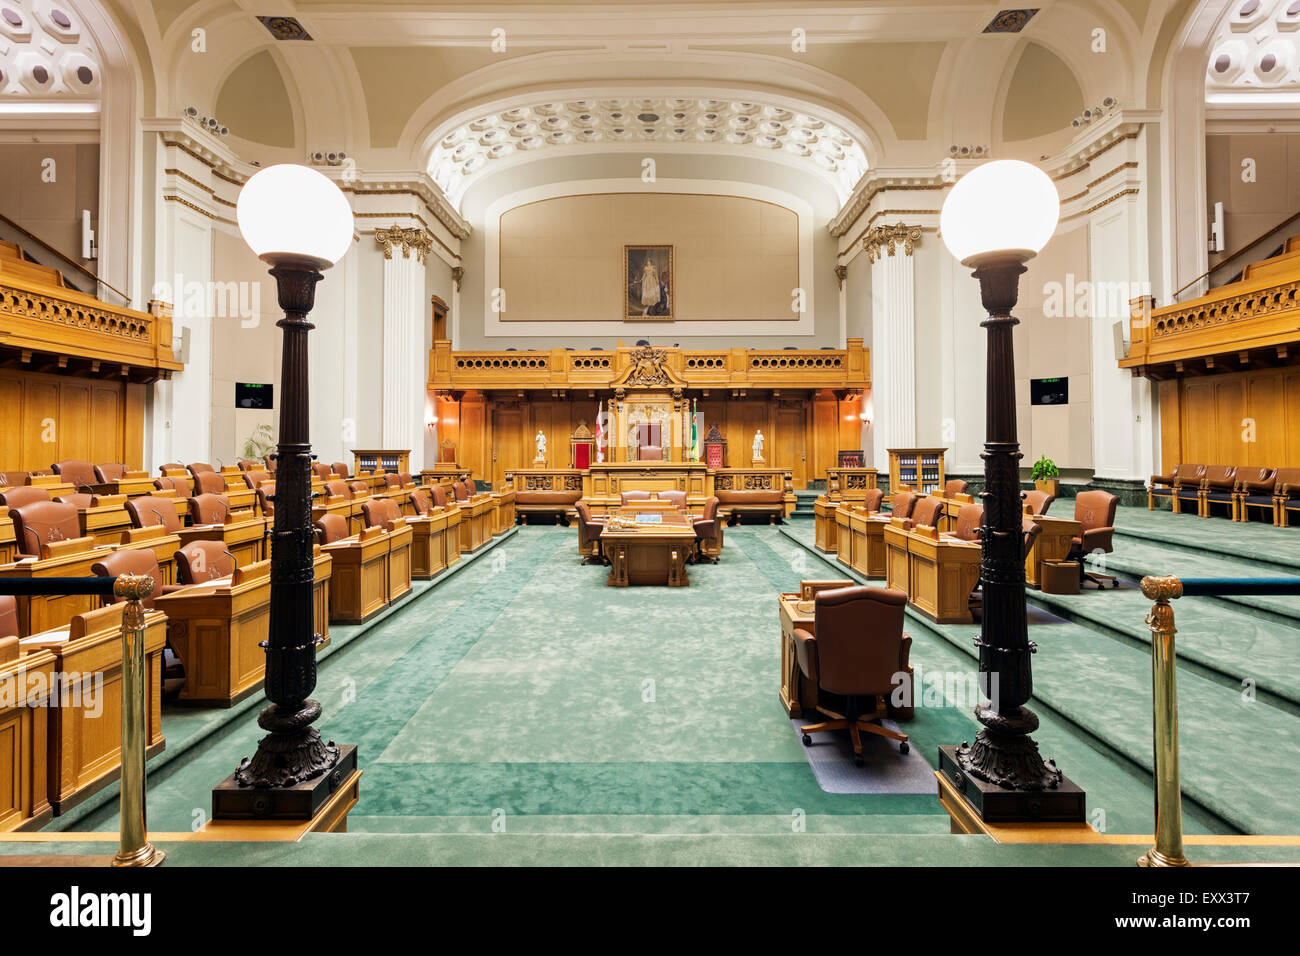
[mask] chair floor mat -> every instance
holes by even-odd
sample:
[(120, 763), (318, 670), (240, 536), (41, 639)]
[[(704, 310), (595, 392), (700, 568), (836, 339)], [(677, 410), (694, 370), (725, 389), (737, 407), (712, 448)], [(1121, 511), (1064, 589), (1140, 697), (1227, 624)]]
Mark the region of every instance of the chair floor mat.
[[(811, 766), (820, 788), (825, 792), (835, 794), (937, 794), (937, 786), (932, 767), (914, 747), (908, 754), (900, 754), (898, 742), (867, 732), (862, 733), (863, 767), (856, 767), (851, 739), (847, 731), (830, 731), (812, 734), (812, 746), (802, 748)], [(801, 718), (790, 720), (797, 737), (802, 737), (801, 726), (823, 718)], [(885, 720), (880, 723), (890, 730), (905, 732), (893, 720)]]

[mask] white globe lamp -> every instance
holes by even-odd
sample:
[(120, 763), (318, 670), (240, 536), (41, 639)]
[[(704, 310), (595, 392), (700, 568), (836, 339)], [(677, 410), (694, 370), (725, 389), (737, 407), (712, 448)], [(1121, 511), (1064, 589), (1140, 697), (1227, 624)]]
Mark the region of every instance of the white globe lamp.
[(954, 186), (943, 204), (940, 220), (940, 231), (946, 247), (963, 264), (973, 266), (996, 258), (1017, 258), (1022, 262), (1036, 255), (1051, 237), (1059, 220), (1060, 203), (1056, 188), (1046, 173), (1031, 164), (1016, 160), (1000, 160), (986, 163), (965, 174)]
[(340, 189), (320, 172), (301, 165), (281, 164), (262, 169), (251, 177), (241, 190), (237, 204), (238, 225), (245, 241), (260, 259), (276, 265), (298, 265), (318, 269), (328, 269), (344, 255), (352, 242), (354, 223), (350, 205)]

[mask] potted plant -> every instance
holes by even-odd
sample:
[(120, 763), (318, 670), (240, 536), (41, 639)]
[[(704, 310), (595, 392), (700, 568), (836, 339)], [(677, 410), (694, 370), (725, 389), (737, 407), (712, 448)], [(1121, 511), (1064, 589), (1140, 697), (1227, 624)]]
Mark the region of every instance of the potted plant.
[(1037, 490), (1059, 498), (1059, 470), (1055, 462), (1044, 455), (1032, 465), (1031, 477), (1034, 482)]
[(275, 447), (275, 443), (272, 437), (272, 427), (265, 422), (255, 427), (251, 435), (243, 442), (243, 457), (247, 459), (264, 459)]

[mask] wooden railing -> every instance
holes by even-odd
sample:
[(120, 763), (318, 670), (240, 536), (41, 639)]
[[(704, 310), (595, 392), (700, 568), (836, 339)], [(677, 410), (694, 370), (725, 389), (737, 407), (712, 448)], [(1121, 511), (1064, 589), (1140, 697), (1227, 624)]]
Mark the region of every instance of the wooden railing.
[[(701, 350), (666, 349), (668, 367), (691, 386), (765, 387), (868, 388), (870, 384), (869, 351), (860, 339), (849, 339), (846, 349), (807, 349), (753, 350), (741, 348)], [(430, 353), (428, 386), (435, 389), (559, 387), (607, 387), (628, 367), (635, 349), (591, 350), (554, 349), (535, 351), (452, 351), (450, 341), (438, 340)]]

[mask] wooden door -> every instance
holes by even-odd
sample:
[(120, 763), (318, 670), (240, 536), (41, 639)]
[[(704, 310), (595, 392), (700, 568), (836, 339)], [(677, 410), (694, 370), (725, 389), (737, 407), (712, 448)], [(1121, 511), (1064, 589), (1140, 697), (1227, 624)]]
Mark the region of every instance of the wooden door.
[(802, 489), (806, 487), (805, 447), (805, 412), (802, 406), (783, 406), (776, 408), (774, 467), (792, 470), (794, 489)]
[(492, 469), (491, 476), (494, 488), (502, 487), (505, 471), (529, 468), (530, 461), (526, 460), (524, 440), (524, 423), (523, 408), (516, 406), (495, 406), (492, 413), (491, 446)]

